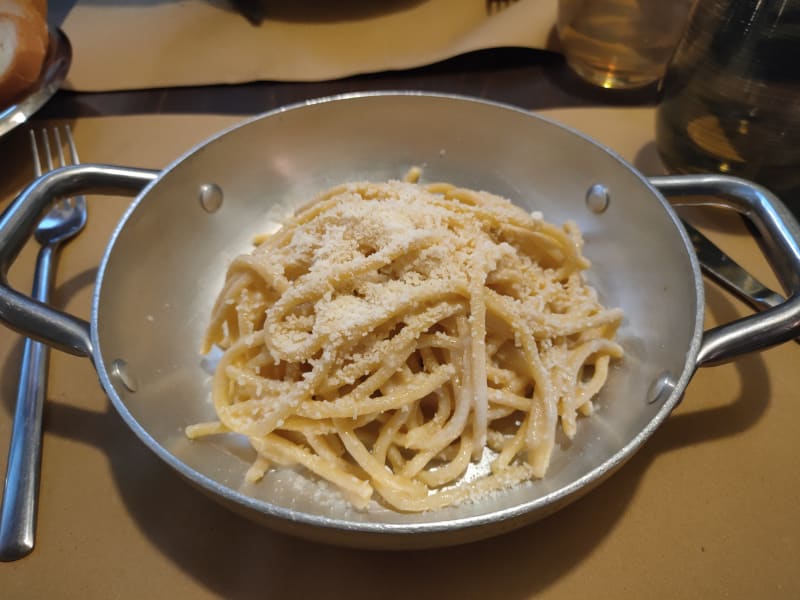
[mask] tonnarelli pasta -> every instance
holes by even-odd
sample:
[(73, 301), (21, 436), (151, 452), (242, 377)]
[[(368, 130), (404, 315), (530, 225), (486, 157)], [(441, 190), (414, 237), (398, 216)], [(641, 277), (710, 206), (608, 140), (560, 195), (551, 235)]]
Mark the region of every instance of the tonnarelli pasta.
[[(252, 253), (239, 256), (231, 263), (208, 330), (205, 351), (216, 345), (224, 350), (213, 380), (213, 400), (219, 421), (188, 427), (189, 437), (235, 432), (247, 436), (259, 456), (246, 477), (257, 482), (271, 466), (299, 466), (336, 485), (353, 505), (364, 508), (372, 499), (402, 511), (427, 511), (546, 474), (559, 425), (568, 438), (575, 434), (577, 416), (592, 414), (592, 400), (607, 378), (610, 360), (622, 358), (622, 349), (613, 339), (623, 315), (619, 309), (604, 309), (581, 273), (590, 265), (582, 255), (582, 237), (573, 223), (557, 227), (497, 196), (441, 184), (390, 183), (351, 183), (329, 190), (285, 222), (280, 230), (262, 240)], [(470, 463), (489, 457), (492, 470), (468, 482), (462, 481)]]

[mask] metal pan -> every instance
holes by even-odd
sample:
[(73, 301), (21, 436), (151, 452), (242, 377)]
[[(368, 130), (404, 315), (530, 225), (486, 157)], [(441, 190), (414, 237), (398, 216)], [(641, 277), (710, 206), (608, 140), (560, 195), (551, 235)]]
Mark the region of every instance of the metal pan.
[[(800, 334), (800, 229), (790, 213), (767, 191), (742, 180), (717, 176), (670, 177), (648, 180), (612, 152), (580, 134), (522, 110), (467, 98), (411, 93), (385, 93), (328, 98), (274, 111), (228, 130), (202, 144), (160, 172), (98, 165), (67, 167), (33, 182), (0, 219), (0, 319), (11, 327), (66, 351), (91, 358), (104, 388), (123, 420), (153, 452), (196, 486), (233, 510), (286, 533), (337, 544), (398, 549), (451, 545), (498, 534), (547, 515), (590, 490), (626, 462), (674, 409), (696, 368), (786, 341)], [(559, 444), (546, 479), (507, 490), (478, 502), (421, 514), (402, 514), (379, 508), (360, 513), (320, 492), (319, 486), (293, 471), (273, 471), (258, 486), (243, 483), (252, 451), (232, 437), (190, 442), (183, 436), (185, 425), (214, 418), (208, 398), (208, 377), (197, 350), (229, 259), (248, 248), (251, 235), (263, 230), (320, 190), (348, 180), (400, 178), (413, 165), (422, 166), (425, 180), (444, 180), (501, 194), (555, 222), (574, 219), (585, 234), (585, 251), (594, 264), (589, 276), (605, 304), (624, 308), (626, 317), (619, 334), (627, 355), (599, 397), (597, 415), (581, 422), (574, 442)], [(114, 233), (100, 265), (89, 323), (36, 303), (8, 287), (4, 273), (53, 199), (80, 192), (139, 193)], [(704, 295), (699, 267), (687, 236), (662, 192), (671, 195), (717, 194), (717, 203), (750, 215), (768, 242), (769, 257), (791, 298), (780, 306), (709, 331), (703, 331)]]

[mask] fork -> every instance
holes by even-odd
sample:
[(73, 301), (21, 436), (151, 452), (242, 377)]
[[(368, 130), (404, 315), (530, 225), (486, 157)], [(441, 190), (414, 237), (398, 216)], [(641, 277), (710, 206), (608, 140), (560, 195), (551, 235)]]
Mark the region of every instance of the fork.
[[(49, 359), (49, 347), (41, 343), (26, 338), (23, 351), (20, 378), (10, 444), (0, 520), (0, 561), (12, 561), (22, 558), (31, 552), (34, 546), (42, 445), (42, 419)], [(35, 300), (48, 303), (54, 279), (54, 273), (60, 247), (84, 228), (87, 220), (86, 197), (78, 197), (59, 201), (41, 220), (35, 231), (35, 238), (41, 246), (37, 257), (32, 296)], [(42, 176), (42, 165), (35, 132), (31, 129), (30, 136), (35, 176)], [(46, 128), (41, 132), (46, 170), (54, 169), (49, 135)], [(60, 132), (56, 126), (52, 131), (60, 167), (67, 166)], [(79, 161), (71, 130), (67, 124), (64, 129), (71, 162), (78, 165)]]

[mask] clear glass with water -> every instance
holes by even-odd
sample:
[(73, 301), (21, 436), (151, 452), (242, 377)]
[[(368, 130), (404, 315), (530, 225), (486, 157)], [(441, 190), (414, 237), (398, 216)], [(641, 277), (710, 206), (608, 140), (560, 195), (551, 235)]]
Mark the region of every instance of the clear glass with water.
[(563, 52), (568, 65), (583, 79), (605, 88), (628, 89), (646, 86), (660, 79), (685, 26), (692, 0), (559, 0), (558, 7), (557, 28)]

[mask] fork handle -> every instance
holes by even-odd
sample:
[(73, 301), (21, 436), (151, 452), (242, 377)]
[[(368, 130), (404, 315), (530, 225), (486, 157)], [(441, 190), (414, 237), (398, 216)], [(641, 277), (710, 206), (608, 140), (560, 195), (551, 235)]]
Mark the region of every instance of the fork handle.
[[(49, 358), (49, 346), (26, 337), (24, 345), (18, 390), (9, 450), (4, 492), (0, 514), (0, 561), (13, 561), (22, 558), (31, 552), (34, 547), (42, 448), (42, 426), (43, 408), (46, 395)], [(43, 246), (38, 253), (32, 295), (35, 300), (48, 303), (52, 287), (59, 246), (52, 244)]]

